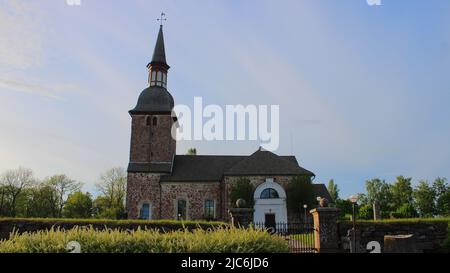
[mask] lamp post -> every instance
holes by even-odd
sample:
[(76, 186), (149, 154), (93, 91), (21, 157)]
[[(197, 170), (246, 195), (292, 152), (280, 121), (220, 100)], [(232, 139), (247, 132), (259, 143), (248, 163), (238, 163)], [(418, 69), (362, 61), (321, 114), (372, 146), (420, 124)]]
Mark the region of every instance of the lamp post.
[(353, 225), (352, 232), (352, 242), (353, 240), (352, 247), (352, 253), (356, 253), (356, 219), (355, 206), (358, 200), (358, 196), (357, 195), (353, 195), (349, 198), (352, 204), (352, 221)]
[(304, 222), (306, 225), (307, 221), (307, 209), (308, 205), (306, 204), (303, 205), (304, 211)]

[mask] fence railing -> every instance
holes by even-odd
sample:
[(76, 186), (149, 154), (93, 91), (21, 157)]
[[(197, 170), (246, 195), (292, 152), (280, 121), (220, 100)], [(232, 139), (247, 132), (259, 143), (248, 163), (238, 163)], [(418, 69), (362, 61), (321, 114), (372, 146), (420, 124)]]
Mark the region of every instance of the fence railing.
[(279, 222), (275, 223), (254, 223), (254, 227), (257, 229), (264, 229), (275, 236), (280, 236), (288, 242), (290, 248), (290, 252), (295, 253), (313, 253), (317, 252), (315, 248), (315, 241), (314, 226), (312, 223), (294, 222)]

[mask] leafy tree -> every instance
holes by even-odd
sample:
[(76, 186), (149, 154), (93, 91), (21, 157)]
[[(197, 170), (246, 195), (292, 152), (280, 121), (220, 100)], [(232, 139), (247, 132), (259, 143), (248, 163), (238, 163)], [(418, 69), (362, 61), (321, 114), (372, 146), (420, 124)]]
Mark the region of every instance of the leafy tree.
[(373, 208), (370, 204), (366, 204), (361, 206), (360, 205), (358, 212), (359, 219), (368, 220), (374, 219), (373, 218)]
[(449, 217), (450, 215), (450, 189), (443, 193), (438, 200), (439, 211), (438, 209), (438, 211), (440, 216)]
[(231, 184), (230, 195), (232, 206), (235, 206), (238, 199), (244, 199), (246, 202), (246, 206), (249, 207), (253, 207), (254, 203), (254, 193), (255, 189), (248, 178), (240, 177), (232, 186)]
[(196, 148), (190, 148), (187, 153), (187, 155), (197, 155), (197, 151)]
[(18, 200), (17, 212), (18, 216), (27, 217), (38, 217), (42, 218), (55, 217), (59, 217), (58, 212), (57, 194), (54, 188), (49, 185), (45, 183), (39, 183), (33, 187), (24, 190)]
[(305, 204), (311, 208), (317, 202), (314, 190), (313, 185), (309, 176), (294, 176), (288, 184), (287, 187), (287, 206), (290, 211), (295, 214), (300, 214), (300, 208)]
[(64, 206), (63, 213), (65, 217), (70, 218), (92, 218), (93, 202), (92, 197), (90, 193), (86, 192), (86, 193), (80, 192), (82, 191), (78, 191), (69, 195), (69, 196)]
[(381, 211), (382, 216), (388, 216), (393, 207), (391, 202), (392, 198), (391, 186), (383, 180), (378, 179), (374, 179), (366, 181), (367, 197), (367, 201), (371, 204), (378, 204)]
[(333, 200), (330, 200), (330, 202), (337, 202), (335, 201), (339, 199), (339, 191), (340, 191), (337, 184), (335, 184), (333, 179), (331, 179), (328, 184), (328, 186), (327, 188), (330, 195)]
[(373, 204), (370, 203), (366, 194), (363, 193), (359, 193), (358, 196), (358, 204), (361, 206), (368, 205), (372, 206)]
[(433, 188), (429, 185), (428, 181), (424, 180), (421, 180), (414, 191), (414, 193), (415, 203), (419, 211), (421, 217), (432, 217), (435, 213), (436, 208), (435, 207), (435, 198), (436, 194)]
[(34, 179), (32, 170), (20, 167), (18, 169), (6, 171), (0, 178), (0, 182), (4, 189), (6, 195), (9, 200), (9, 212), (8, 216), (15, 217), (17, 210), (17, 201), (21, 193), (27, 188), (32, 186), (35, 180)]
[(112, 168), (101, 175), (101, 181), (96, 185), (97, 189), (101, 194), (102, 199), (101, 200), (102, 206), (98, 207), (104, 210), (99, 212), (100, 215), (107, 215), (107, 218), (122, 218), (123, 214), (125, 210), (126, 186), (126, 174), (124, 168)]
[[(8, 205), (9, 205), (7, 193), (6, 186), (0, 184), (0, 216), (5, 216), (7, 209), (9, 212)], [(0, 179), (0, 183), (2, 182)]]
[(347, 215), (352, 215), (353, 211), (353, 205), (351, 201), (349, 200), (338, 199), (337, 201), (336, 199), (336, 207), (340, 209), (340, 217), (343, 218)]
[(63, 174), (59, 175), (55, 175), (51, 177), (46, 179), (45, 183), (49, 186), (53, 188), (56, 193), (56, 203), (58, 208), (57, 213), (57, 217), (62, 217), (62, 213), (66, 198), (72, 193), (80, 190), (83, 184), (69, 178)]
[(110, 219), (118, 219), (122, 218), (124, 210), (119, 206), (111, 206), (110, 201), (107, 197), (103, 196), (99, 196), (93, 201), (92, 212), (92, 213), (95, 218)]
[(412, 204), (413, 200), (413, 189), (411, 185), (412, 178), (406, 178), (402, 176), (398, 176), (395, 183), (391, 186), (392, 196), (393, 209), (395, 210), (400, 208), (401, 207), (405, 204)]
[(435, 194), (436, 208), (436, 214), (442, 216), (446, 216), (450, 215), (450, 187), (447, 183), (447, 179), (438, 177), (433, 183), (433, 189)]
[(391, 214), (394, 218), (415, 218), (419, 215), (413, 205), (408, 203), (404, 203), (403, 205), (399, 207), (396, 211)]

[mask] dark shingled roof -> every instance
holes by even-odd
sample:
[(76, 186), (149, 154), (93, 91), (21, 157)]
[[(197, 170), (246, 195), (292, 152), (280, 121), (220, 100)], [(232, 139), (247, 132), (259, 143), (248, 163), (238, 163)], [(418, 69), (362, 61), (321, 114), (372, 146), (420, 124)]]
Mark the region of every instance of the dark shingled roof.
[(230, 176), (253, 175), (302, 175), (315, 176), (312, 172), (306, 170), (299, 166), (294, 156), (279, 156), (267, 151), (259, 151), (250, 156), (217, 156), (187, 155), (179, 155), (175, 156), (171, 175), (163, 176), (160, 181), (184, 182), (221, 181), (224, 175)]
[(247, 157), (245, 156), (226, 156), (214, 155), (212, 156), (208, 155), (204, 156), (200, 155), (176, 155), (174, 159), (172, 174), (168, 176), (161, 177), (161, 181), (185, 182), (220, 181), (222, 178), (224, 173), (228, 168)]
[(330, 203), (334, 201), (330, 195), (325, 185), (323, 184), (313, 184), (314, 188), (314, 193), (315, 191), (316, 196), (324, 198), (326, 198)]
[(258, 150), (258, 151), (238, 163), (225, 172), (225, 175), (234, 175), (238, 176), (243, 175), (305, 175), (314, 176), (313, 173), (299, 166), (295, 158), (296, 157), (282, 157), (275, 154), (271, 152), (267, 151)]
[(155, 47), (152, 59), (151, 64), (160, 64), (165, 65), (168, 67), (166, 60), (165, 47), (164, 42), (163, 27), (161, 24), (159, 31), (156, 44)]
[(170, 114), (174, 106), (174, 100), (171, 94), (167, 90), (166, 88), (157, 86), (152, 86), (143, 90), (139, 97), (137, 104), (135, 108), (129, 111), (130, 114)]

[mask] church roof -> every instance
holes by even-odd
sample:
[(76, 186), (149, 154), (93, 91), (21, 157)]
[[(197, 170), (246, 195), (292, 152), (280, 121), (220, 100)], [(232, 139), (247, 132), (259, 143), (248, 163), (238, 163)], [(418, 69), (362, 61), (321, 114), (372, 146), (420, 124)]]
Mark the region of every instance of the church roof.
[(251, 155), (252, 156), (247, 157), (235, 165), (225, 172), (225, 175), (305, 175), (314, 176), (313, 173), (301, 167), (300, 167), (294, 156), (289, 157), (285, 157), (279, 156), (273, 153), (268, 151), (264, 151), (260, 149), (256, 152)]
[(278, 175), (303, 175), (314, 176), (313, 173), (299, 166), (294, 156), (279, 156), (267, 151), (260, 150), (249, 156), (235, 156), (195, 155), (176, 155), (174, 159), (171, 174), (162, 177), (160, 181), (181, 182), (196, 182), (221, 181), (223, 176)]
[(174, 106), (174, 100), (171, 94), (167, 90), (166, 88), (158, 86), (150, 86), (142, 91), (138, 99), (137, 104), (135, 108), (129, 111), (130, 114), (154, 114), (171, 113)]
[(324, 184), (313, 184), (313, 190), (316, 195), (320, 197), (325, 198), (330, 202), (335, 202), (331, 196), (329, 192)]

